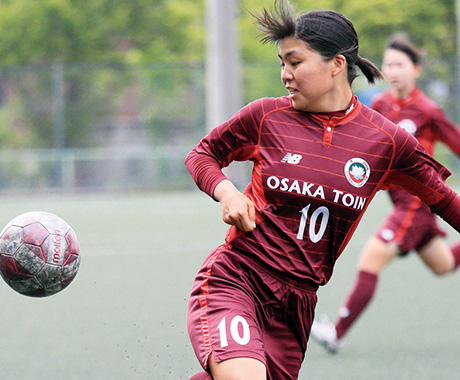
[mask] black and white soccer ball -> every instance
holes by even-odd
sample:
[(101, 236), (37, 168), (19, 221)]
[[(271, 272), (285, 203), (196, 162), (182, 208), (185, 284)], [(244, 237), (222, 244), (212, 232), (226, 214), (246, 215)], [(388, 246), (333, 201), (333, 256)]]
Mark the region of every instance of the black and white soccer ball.
[(8, 223), (0, 233), (0, 274), (9, 286), (16, 291), (24, 295), (34, 297), (45, 297), (58, 293), (69, 285), (77, 274), (80, 264), (79, 243), (76, 235), (72, 228), (61, 218), (51, 213), (38, 211), (34, 211), (19, 215)]

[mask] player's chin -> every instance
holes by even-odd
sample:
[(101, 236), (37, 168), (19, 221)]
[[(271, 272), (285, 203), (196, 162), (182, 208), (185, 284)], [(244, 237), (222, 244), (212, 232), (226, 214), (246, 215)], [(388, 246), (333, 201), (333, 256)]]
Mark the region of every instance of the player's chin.
[(298, 111), (305, 112), (309, 112), (308, 102), (300, 100), (293, 100), (292, 103), (293, 108)]

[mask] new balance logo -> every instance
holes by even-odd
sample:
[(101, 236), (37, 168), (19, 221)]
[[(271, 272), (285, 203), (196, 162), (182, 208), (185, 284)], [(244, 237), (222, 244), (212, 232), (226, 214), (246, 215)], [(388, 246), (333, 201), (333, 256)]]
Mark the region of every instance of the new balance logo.
[(299, 164), (302, 158), (302, 156), (298, 154), (287, 153), (281, 161), (282, 162), (296, 165)]

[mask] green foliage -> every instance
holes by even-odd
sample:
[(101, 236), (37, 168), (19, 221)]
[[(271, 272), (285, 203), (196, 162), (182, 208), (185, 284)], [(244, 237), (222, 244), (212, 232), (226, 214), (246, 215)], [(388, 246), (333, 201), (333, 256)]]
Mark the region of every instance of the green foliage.
[(0, 0), (0, 59), (3, 64), (62, 62), (69, 63), (96, 62), (113, 62), (133, 64), (155, 60), (203, 59), (203, 51), (197, 47), (202, 45), (204, 33), (202, 22), (203, 4), (192, 0), (133, 0), (127, 1), (115, 0)]
[[(52, 140), (52, 117), (48, 111), (52, 102), (49, 70), (39, 78), (21, 78), (20, 85), (13, 89), (4, 87), (9, 73), (8, 68), (47, 67), (57, 62), (65, 64), (66, 142), (68, 146), (89, 145), (91, 128), (106, 116), (114, 113), (132, 86), (134, 76), (130, 74), (139, 68), (158, 63), (176, 65), (170, 75), (155, 75), (141, 84), (149, 95), (149, 89), (157, 87), (163, 82), (168, 82), (164, 95), (152, 100), (161, 105), (160, 111), (167, 109), (172, 112), (169, 92), (182, 99), (195, 96), (189, 92), (191, 88), (203, 87), (203, 77), (194, 82), (191, 75), (182, 73), (180, 67), (200, 67), (205, 60), (205, 0), (0, 0), (0, 64), (7, 69), (0, 73), (4, 98), (0, 108), (0, 146), (17, 146), (24, 137), (45, 148)], [(455, 5), (453, 0), (436, 0), (425, 2), (418, 0), (326, 0), (320, 2), (309, 0), (291, 0), (299, 12), (320, 8), (338, 10), (353, 21), (360, 37), (360, 54), (379, 64), (386, 39), (394, 32), (407, 31), (417, 45), (424, 47), (428, 53), (422, 82), (429, 78), (439, 78), (453, 87), (456, 57), (455, 30)], [(280, 81), (276, 47), (259, 43), (251, 14), (273, 6), (274, 0), (240, 0), (241, 10), (240, 29), (246, 102), (261, 96), (278, 96), (285, 93)], [(142, 116), (155, 138), (172, 123), (159, 112), (153, 111)], [(21, 125), (22, 137), (15, 135), (16, 125)], [(36, 111), (37, 99), (42, 101), (43, 110)], [(191, 109), (198, 104), (196, 100), (185, 104)], [(111, 96), (115, 90), (120, 93), (119, 98)], [(184, 90), (180, 94), (177, 89), (185, 83)], [(142, 104), (148, 103), (149, 99), (139, 99)], [(81, 70), (84, 64), (87, 68), (84, 76)], [(106, 70), (99, 70), (104, 65), (109, 65)], [(91, 68), (95, 63), (99, 69)]]
[[(301, 12), (318, 9), (329, 9), (337, 11), (343, 14), (353, 22), (360, 38), (361, 54), (375, 60), (379, 60), (387, 38), (393, 33), (403, 31), (408, 33), (416, 44), (425, 48), (429, 54), (436, 57), (455, 54), (455, 3), (451, 0), (438, 0), (427, 2), (416, 0), (324, 0), (320, 3), (312, 0), (291, 0), (297, 11)], [(272, 8), (274, 0), (261, 1), (255, 0), (241, 0), (243, 7), (249, 10), (242, 13), (242, 29), (244, 58), (249, 61), (262, 57), (269, 59), (273, 49), (262, 48), (256, 38), (257, 34), (252, 18), (248, 11), (257, 13), (263, 8)]]
[[(158, 61), (181, 62), (202, 62), (205, 56), (205, 0), (188, 0), (0, 0), (0, 63), (7, 64), (64, 62), (69, 63), (100, 62), (133, 65)], [(312, 0), (291, 0), (298, 11), (324, 8), (336, 10), (343, 13), (353, 21), (360, 36), (361, 54), (379, 62), (386, 38), (396, 31), (407, 31), (416, 44), (425, 47), (432, 60), (440, 60), (436, 71), (441, 74), (446, 70), (442, 67), (455, 55), (455, 5), (453, 0), (438, 0), (427, 2), (416, 0), (324, 0), (320, 3)], [(257, 32), (250, 12), (259, 12), (263, 7), (272, 8), (274, 0), (241, 0), (241, 42), (245, 63), (276, 62), (276, 47), (261, 45), (257, 39)]]
[[(50, 68), (54, 62), (63, 63), (65, 68), (64, 89), (65, 105), (64, 116), (66, 132), (66, 146), (86, 146), (92, 143), (91, 131), (99, 124), (112, 118), (132, 85), (133, 77), (129, 72), (144, 64), (154, 62), (202, 62), (204, 58), (204, 34), (203, 15), (204, 3), (191, 0), (37, 0), (0, 0), (0, 61), (3, 66), (8, 65), (3, 71), (4, 83), (12, 66), (25, 73), (32, 67), (33, 75), (15, 78), (14, 96), (9, 90), (0, 111), (0, 145), (10, 147), (19, 144), (9, 117), (11, 111), (21, 107), (23, 112), (16, 112), (26, 132), (22, 136), (33, 135), (36, 146), (50, 147), (52, 143), (53, 125), (50, 109), (52, 105), (52, 74)], [(108, 67), (93, 67), (95, 63), (107, 65), (117, 65), (117, 70), (112, 70)], [(40, 67), (41, 74), (37, 75), (33, 67)], [(114, 94), (113, 87), (117, 87), (118, 99)], [(181, 79), (177, 77), (176, 84), (181, 83)]]
[[(438, 79), (449, 85), (453, 93), (455, 86), (456, 38), (455, 2), (451, 0), (420, 1), (416, 0), (324, 0), (320, 2), (312, 0), (290, 0), (300, 14), (306, 11), (318, 9), (329, 9), (337, 11), (343, 14), (353, 22), (359, 36), (360, 44), (360, 54), (380, 66), (382, 54), (387, 39), (391, 34), (402, 31), (408, 33), (415, 44), (423, 48), (427, 54), (424, 64), (424, 69), (420, 82), (422, 86), (431, 80)], [(272, 86), (268, 88), (267, 78), (275, 78), (274, 74), (268, 74), (267, 70), (254, 70), (263, 63), (275, 67), (278, 63), (276, 46), (263, 45), (258, 41), (256, 28), (250, 12), (258, 13), (264, 8), (272, 8), (275, 0), (240, 0), (244, 9), (241, 16), (242, 54), (246, 69), (251, 68), (251, 84), (263, 89), (268, 94), (275, 94), (279, 92), (280, 85), (278, 80), (273, 81)], [(251, 87), (249, 100), (255, 91)], [(263, 96), (262, 92), (257, 92), (256, 97)], [(445, 104), (448, 108), (454, 105)]]

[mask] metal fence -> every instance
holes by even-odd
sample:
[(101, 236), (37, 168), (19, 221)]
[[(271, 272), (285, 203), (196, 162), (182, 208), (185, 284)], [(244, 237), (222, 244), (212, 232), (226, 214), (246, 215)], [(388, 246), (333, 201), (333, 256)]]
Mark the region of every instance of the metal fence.
[[(60, 191), (96, 191), (142, 189), (181, 189), (194, 186), (184, 166), (184, 159), (187, 153), (205, 133), (205, 117), (204, 70), (202, 66), (156, 65), (132, 68), (97, 65), (0, 67), (0, 193)], [(246, 67), (244, 71), (244, 102), (262, 96), (278, 96), (285, 92), (279, 82), (278, 66), (270, 64)], [(450, 157), (446, 149), (440, 149), (437, 157), (452, 170), (460, 173), (457, 160)], [(243, 182), (247, 179), (248, 171), (245, 167)], [(355, 88), (359, 90), (359, 81)]]
[(29, 191), (41, 192), (50, 191), (68, 192), (83, 191), (107, 191), (143, 189), (157, 189), (161, 190), (174, 188), (179, 189), (193, 186), (184, 165), (184, 159), (189, 149), (185, 147), (164, 147), (127, 147), (119, 149), (107, 148), (34, 149), (22, 150), (6, 150), (0, 151), (0, 192), (7, 193), (15, 193)]
[(158, 65), (130, 68), (103, 65), (80, 66), (65, 66), (61, 65), (0, 68), (0, 192), (106, 190), (183, 188), (192, 185), (184, 166), (185, 155), (205, 132), (204, 111), (204, 70), (202, 66)]

